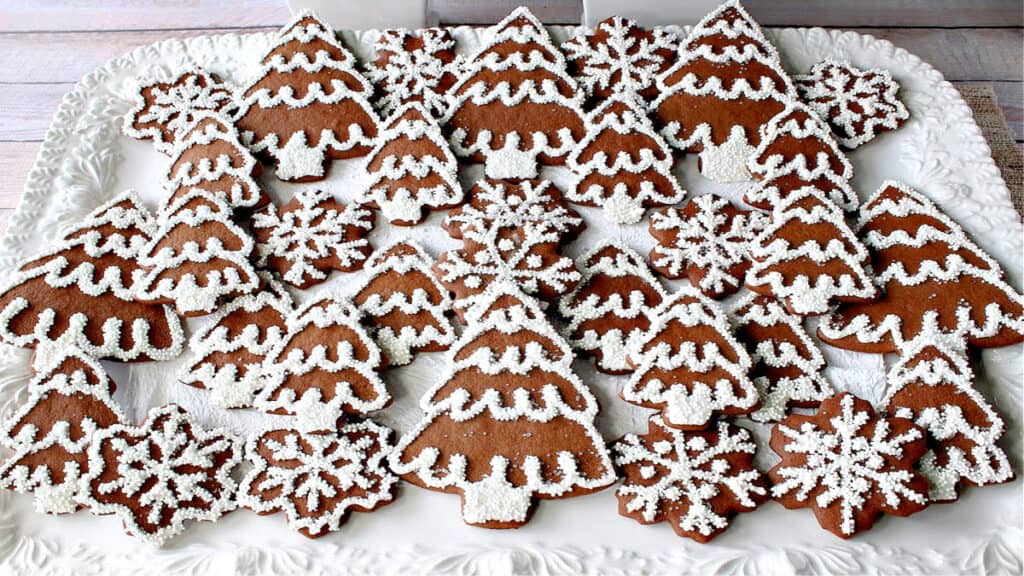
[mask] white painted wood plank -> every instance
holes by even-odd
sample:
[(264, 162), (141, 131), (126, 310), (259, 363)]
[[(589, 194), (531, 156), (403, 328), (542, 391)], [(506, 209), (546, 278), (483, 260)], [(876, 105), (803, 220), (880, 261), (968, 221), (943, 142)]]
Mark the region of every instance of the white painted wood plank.
[(75, 86), (71, 83), (61, 83), (57, 84), (12, 84), (0, 86), (0, 142), (19, 141), (38, 141), (42, 139), (64, 95)]
[(929, 62), (944, 74), (948, 81), (1024, 81), (1024, 67), (1022, 63), (1024, 39), (1024, 29), (1017, 28), (963, 29), (930, 29), (864, 28), (856, 31), (886, 39)]
[(34, 163), (41, 143), (36, 142), (20, 143), (0, 142), (0, 209), (12, 209), (16, 207), (20, 200), (25, 181), (29, 171)]
[(184, 0), (178, 1), (150, 0), (6, 0), (0, 4), (0, 21), (5, 31), (137, 30), (281, 26), (290, 18), (289, 10), (284, 0)]

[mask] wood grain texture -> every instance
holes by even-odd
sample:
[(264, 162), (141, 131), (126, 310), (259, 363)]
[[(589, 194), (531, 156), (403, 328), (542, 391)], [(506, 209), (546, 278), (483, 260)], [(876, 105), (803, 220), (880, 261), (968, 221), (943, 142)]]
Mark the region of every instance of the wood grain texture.
[(280, 26), (289, 21), (290, 15), (284, 0), (101, 0), (6, 0), (0, 3), (0, 19), (4, 30), (12, 32), (43, 31), (148, 30)]
[(1013, 131), (1018, 142), (1024, 141), (1024, 83), (1018, 82), (994, 82), (993, 86), (999, 106), (1003, 113), (1008, 125)]
[(432, 25), (445, 24), (494, 24), (518, 6), (526, 6), (542, 21), (549, 24), (580, 24), (582, 20), (584, 0), (579, 0), (428, 0), (427, 7), (428, 23)]
[(11, 84), (0, 87), (0, 142), (37, 141), (42, 140), (53, 116), (65, 95), (74, 87), (74, 83), (63, 83), (47, 84)]

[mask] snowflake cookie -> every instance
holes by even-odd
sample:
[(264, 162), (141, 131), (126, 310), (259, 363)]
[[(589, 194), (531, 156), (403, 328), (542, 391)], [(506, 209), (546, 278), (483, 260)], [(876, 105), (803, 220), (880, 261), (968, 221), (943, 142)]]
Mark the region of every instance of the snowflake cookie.
[(367, 157), (366, 170), (372, 179), (359, 198), (360, 202), (379, 209), (388, 221), (398, 225), (409, 226), (419, 223), (423, 218), (425, 210), (450, 208), (462, 202), (463, 194), (458, 178), (458, 164), (434, 119), (416, 102), (401, 107), (387, 120), (376, 145)]
[(96, 432), (89, 447), (89, 466), (81, 481), (78, 501), (96, 515), (115, 514), (120, 517), (127, 532), (155, 546), (161, 546), (169, 539), (183, 532), (186, 520), (213, 521), (235, 508), (235, 483), (230, 474), (242, 459), (242, 440), (224, 430), (203, 431), (182, 408), (174, 404), (150, 410), (144, 425), (117, 424)]
[(185, 339), (180, 320), (171, 307), (135, 301), (133, 289), (144, 273), (137, 260), (154, 232), (153, 220), (135, 193), (128, 190), (100, 206), (58, 238), (50, 249), (27, 260), (11, 275), (6, 287), (0, 289), (0, 335), (5, 343), (21, 347), (35, 348), (38, 356), (77, 347), (94, 358), (113, 358), (121, 361), (170, 360), (181, 352)]
[(212, 321), (193, 333), (188, 346), (196, 357), (177, 379), (185, 384), (210, 390), (210, 400), (214, 405), (227, 408), (251, 407), (256, 393), (262, 386), (261, 364), (267, 353), (282, 340), (286, 331), (286, 319), (293, 310), (292, 299), (284, 287), (268, 272), (259, 272), (263, 285), (259, 291), (229, 300), (219, 309)]
[(616, 95), (605, 101), (588, 117), (587, 132), (581, 142), (570, 154), (566, 162), (577, 178), (565, 196), (569, 201), (586, 205), (601, 206), (609, 219), (618, 224), (636, 224), (643, 216), (645, 207), (669, 205), (681, 202), (687, 195), (671, 172), (673, 161), (672, 152), (654, 129), (641, 106), (631, 95)]
[(617, 242), (605, 241), (594, 247), (578, 259), (577, 266), (582, 273), (581, 281), (574, 290), (559, 300), (559, 313), (569, 321), (564, 332), (573, 349), (594, 355), (597, 369), (607, 374), (626, 374), (633, 371), (626, 358), (632, 342), (643, 334), (650, 326), (653, 313), (668, 295), (652, 273), (641, 255)]
[(626, 479), (616, 492), (619, 502), (619, 513), (643, 524), (651, 524), (668, 521), (678, 535), (706, 543), (727, 529), (731, 515), (751, 511), (770, 498), (764, 477), (752, 464), (757, 447), (747, 429), (722, 421), (712, 430), (684, 432), (665, 425), (658, 416), (652, 416), (647, 434), (642, 435), (628, 434), (612, 445), (614, 461)]
[(387, 357), (389, 365), (398, 366), (409, 364), (416, 352), (445, 350), (455, 339), (454, 327), (446, 315), (453, 311), (448, 292), (435, 278), (431, 269), (433, 261), (414, 241), (404, 240), (381, 249), (367, 261), (368, 278), (353, 296), (353, 302), (366, 316), (375, 340)]
[(788, 312), (781, 303), (767, 296), (752, 294), (745, 298), (732, 313), (738, 339), (746, 344), (754, 364), (751, 375), (761, 401), (761, 408), (749, 416), (757, 422), (777, 421), (785, 417), (789, 407), (808, 408), (818, 406), (821, 401), (833, 394), (832, 386), (824, 376), (825, 361), (818, 346), (809, 336), (802, 326), (802, 318)]
[(444, 227), (452, 237), (463, 240), (463, 248), (444, 253), (434, 267), (440, 281), (455, 294), (460, 315), (468, 304), (467, 300), (483, 291), (491, 283), (498, 280), (511, 280), (528, 294), (550, 301), (571, 290), (580, 278), (571, 258), (559, 255), (559, 246), (574, 239), (586, 226), (579, 214), (565, 205), (558, 190), (547, 180), (517, 182), (480, 180), (471, 191), (469, 202), (449, 214), (444, 221)]
[(656, 78), (670, 67), (676, 58), (679, 41), (675, 34), (659, 27), (652, 30), (646, 30), (630, 19), (613, 16), (598, 23), (591, 32), (583, 32), (561, 45), (572, 74), (592, 98), (602, 100), (623, 93), (648, 101), (653, 100), (657, 95)]
[(391, 430), (369, 421), (346, 425), (331, 434), (304, 434), (295, 430), (277, 429), (250, 438), (246, 445), (247, 458), (254, 466), (241, 481), (238, 497), (240, 504), (260, 514), (285, 513), (289, 527), (310, 538), (317, 538), (340, 529), (350, 511), (369, 512), (393, 501), (398, 478), (387, 468), (386, 459), (391, 449), (389, 438)]
[(908, 516), (925, 508), (928, 503), (928, 481), (913, 468), (926, 451), (925, 432), (910, 420), (877, 416), (869, 403), (848, 393), (843, 393), (824, 400), (815, 415), (789, 415), (772, 429), (770, 446), (783, 459), (767, 473), (772, 482), (772, 496), (789, 509), (813, 507), (820, 526), (842, 538), (848, 538), (859, 532), (870, 529), (878, 517), (885, 513), (901, 516)]
[(448, 369), (420, 402), (427, 415), (415, 429), (404, 436), (390, 457), (390, 467), (407, 481), (431, 490), (462, 494), (462, 517), (467, 524), (491, 528), (514, 528), (528, 523), (537, 499), (565, 498), (594, 492), (615, 483), (616, 477), (605, 443), (593, 423), (598, 411), (597, 400), (572, 369), (573, 353), (547, 320), (537, 303), (508, 281), (491, 283), (468, 314), (467, 328), (447, 354)]
[(373, 212), (366, 207), (358, 204), (345, 205), (335, 200), (329, 192), (317, 189), (303, 189), (280, 209), (271, 204), (253, 214), (253, 227), (257, 245), (257, 263), (277, 272), (288, 283), (299, 288), (306, 288), (326, 280), (331, 269), (348, 272), (360, 269), (373, 249), (365, 237), (372, 228), (374, 223)]
[(0, 467), (0, 486), (21, 493), (34, 493), (36, 510), (44, 513), (61, 514), (74, 512), (78, 507), (74, 500), (80, 478), (88, 465), (86, 450), (93, 434), (99, 430), (127, 420), (112, 397), (114, 385), (98, 362), (76, 349), (69, 349), (38, 373), (27, 385), (28, 398), (3, 425), (0, 436), (4, 444), (14, 449), (15, 454)]
[(629, 362), (635, 369), (620, 394), (627, 402), (660, 410), (664, 422), (671, 427), (686, 430), (704, 429), (715, 414), (733, 415), (750, 413), (760, 408), (757, 390), (747, 375), (752, 365), (751, 359), (743, 346), (734, 339), (726, 314), (712, 301), (689, 285), (667, 298), (654, 312), (650, 328), (632, 343), (629, 353)]
[(434, 118), (440, 118), (446, 113), (448, 104), (445, 95), (456, 80), (456, 41), (450, 29), (428, 28), (416, 31), (401, 29), (384, 30), (375, 45), (376, 59), (367, 69), (367, 76), (376, 86), (380, 97), (375, 103), (384, 115), (390, 115), (405, 104), (417, 102)]
[(806, 103), (827, 121), (843, 147), (854, 149), (874, 139), (879, 133), (898, 129), (909, 117), (909, 111), (897, 95), (900, 87), (887, 70), (876, 68), (861, 70), (844, 61), (827, 59), (814, 65), (809, 75), (795, 77), (797, 89)]
[(171, 81), (162, 81), (150, 79), (142, 79), (131, 110), (126, 116), (123, 128), (124, 135), (141, 140), (152, 140), (158, 150), (168, 154), (172, 153), (180, 138), (195, 124), (198, 114), (210, 111), (229, 114), (233, 105), (233, 89), (223, 84), (213, 75), (200, 70), (187, 70)]
[(755, 238), (768, 224), (769, 218), (764, 213), (743, 210), (733, 206), (727, 199), (709, 194), (693, 198), (683, 209), (670, 208), (656, 212), (650, 218), (649, 233), (660, 243), (651, 250), (650, 256), (653, 268), (667, 278), (676, 279), (685, 277), (706, 296), (717, 299), (736, 292), (742, 286), (745, 275), (751, 264), (750, 250)]
[(287, 321), (288, 333), (268, 354), (263, 363), (264, 387), (257, 396), (255, 404), (260, 409), (277, 414), (291, 414), (296, 416), (296, 428), (302, 433), (333, 433), (344, 413), (359, 415), (384, 408), (392, 400), (376, 371), (383, 369), (385, 361), (378, 347), (361, 326), (359, 310), (346, 301), (323, 296), (308, 302), (293, 313)]
[(444, 121), (450, 134), (449, 141), (456, 155), (476, 161), (485, 161), (485, 175), (492, 179), (537, 178), (538, 164), (560, 164), (584, 134), (583, 94), (567, 71), (564, 55), (553, 43), (542, 23), (525, 7), (519, 7), (485, 33), (482, 47), (465, 61), (459, 79), (447, 94), (449, 107)]
[(332, 28), (310, 11), (302, 10), (275, 38), (261, 62), (261, 70), (248, 86), (238, 92), (238, 106), (234, 120), (247, 145), (256, 153), (276, 164), (276, 176), (279, 180), (305, 182), (325, 179), (329, 160), (363, 156), (372, 148), (377, 132), (378, 117), (369, 102), (374, 88), (356, 71), (357, 59), (338, 41)]

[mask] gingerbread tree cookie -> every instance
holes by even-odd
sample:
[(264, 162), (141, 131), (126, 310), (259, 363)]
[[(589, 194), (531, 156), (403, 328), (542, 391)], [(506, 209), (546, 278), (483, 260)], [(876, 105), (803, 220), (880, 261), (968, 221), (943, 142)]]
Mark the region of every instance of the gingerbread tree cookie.
[(578, 178), (573, 183), (565, 197), (572, 202), (603, 207), (605, 215), (616, 224), (635, 224), (643, 217), (644, 207), (675, 204), (682, 201), (686, 195), (671, 172), (673, 159), (671, 151), (654, 129), (633, 95), (617, 95), (608, 99), (589, 116), (586, 136), (570, 154), (566, 163)]
[(727, 317), (718, 306), (691, 287), (685, 287), (663, 301), (654, 314), (650, 327), (630, 348), (629, 363), (636, 368), (619, 395), (627, 402), (659, 410), (665, 423), (674, 428), (686, 430), (704, 429), (715, 414), (733, 415), (751, 413), (759, 408), (758, 392), (747, 376), (752, 364), (746, 350), (732, 336)]
[(564, 498), (597, 491), (614, 483), (616, 476), (604, 442), (593, 423), (598, 410), (596, 399), (572, 370), (573, 351), (548, 322), (536, 302), (508, 282), (492, 283), (470, 311), (467, 328), (448, 354), (448, 370), (420, 402), (427, 416), (412, 432), (403, 437), (390, 458), (391, 468), (406, 480), (423, 488), (461, 494), (463, 519), (467, 524), (491, 528), (514, 528), (528, 523), (536, 499)]
[(73, 499), (78, 489), (79, 479), (88, 466), (86, 450), (92, 436), (98, 430), (126, 420), (112, 397), (114, 386), (98, 362), (72, 347), (57, 358), (51, 365), (44, 367), (28, 385), (28, 398), (0, 429), (0, 439), (15, 451), (14, 455), (0, 467), (0, 486), (21, 493), (34, 493), (36, 510), (54, 514), (72, 513), (78, 508)]
[(192, 316), (208, 314), (215, 311), (221, 299), (251, 293), (259, 287), (260, 279), (249, 259), (254, 249), (253, 239), (243, 229), (233, 222), (231, 208), (216, 196), (197, 188), (182, 196), (161, 215), (157, 231), (139, 256), (139, 263), (146, 271), (136, 286), (135, 295), (142, 302), (173, 304), (181, 315)]
[(447, 291), (436, 279), (431, 270), (432, 260), (417, 243), (407, 240), (394, 243), (373, 255), (367, 262), (368, 280), (356, 291), (353, 301), (369, 320), (376, 343), (387, 356), (389, 365), (400, 366), (409, 364), (417, 351), (444, 351), (455, 339), (454, 329), (446, 314), (452, 311), (452, 304)]
[[(777, 51), (764, 36), (760, 28), (737, 0), (727, 0), (693, 27), (688, 37), (682, 41), (677, 62), (657, 79), (657, 96), (651, 106), (652, 116), (663, 128), (662, 133), (670, 144), (682, 150), (700, 153), (700, 170), (704, 176), (717, 181), (741, 181), (749, 179), (746, 162), (760, 141), (759, 129), (784, 108), (787, 102), (796, 98), (796, 90), (781, 65)], [(707, 110), (715, 110), (714, 115), (708, 115)]]
[(885, 513), (901, 516), (908, 516), (927, 507), (928, 482), (913, 467), (926, 451), (925, 434), (910, 419), (878, 417), (869, 403), (845, 392), (825, 400), (815, 415), (791, 414), (772, 429), (770, 446), (783, 459), (767, 473), (772, 482), (772, 496), (789, 509), (813, 507), (820, 526), (842, 538), (848, 538), (859, 532), (870, 529), (878, 517)]
[(877, 297), (877, 290), (865, 267), (869, 258), (865, 247), (848, 227), (841, 211), (815, 187), (804, 187), (788, 195), (774, 211), (771, 223), (757, 238), (750, 249), (750, 255), (754, 262), (746, 276), (746, 286), (757, 293), (773, 296), (782, 302), (791, 313), (803, 316), (823, 314), (836, 302), (867, 302)]
[(579, 258), (577, 264), (582, 274), (581, 280), (575, 289), (559, 301), (559, 313), (569, 321), (565, 331), (566, 338), (574, 349), (594, 355), (598, 371), (611, 374), (624, 374), (632, 372), (627, 357), (631, 342), (640, 337), (650, 326), (653, 313), (667, 296), (659, 282), (654, 278), (643, 257), (625, 246), (613, 241), (604, 241)]
[(787, 196), (805, 187), (814, 187), (837, 206), (847, 211), (856, 210), (860, 199), (848, 183), (854, 176), (853, 167), (831, 135), (823, 121), (806, 105), (794, 102), (765, 126), (762, 139), (748, 163), (748, 168), (760, 182), (747, 191), (744, 199), (753, 206), (770, 210), (782, 204)]
[(565, 205), (557, 189), (548, 181), (525, 181), (517, 182), (480, 180), (471, 191), (469, 203), (451, 212), (443, 224), (452, 237), (463, 240), (463, 248), (444, 253), (435, 265), (438, 279), (456, 295), (457, 304), (467, 304), (465, 300), (480, 293), (491, 283), (498, 280), (512, 280), (526, 293), (550, 301), (571, 290), (580, 278), (571, 258), (559, 255), (560, 246), (576, 237), (584, 227), (584, 221), (576, 212)]
[(751, 375), (759, 394), (761, 408), (749, 416), (756, 421), (778, 421), (785, 417), (789, 407), (813, 408), (833, 393), (832, 387), (822, 374), (825, 362), (820, 350), (803, 328), (801, 318), (790, 313), (777, 301), (769, 297), (755, 294), (744, 299), (733, 313), (734, 323), (738, 329), (738, 339), (746, 344), (754, 364)]
[(483, 46), (465, 62), (464, 70), (448, 94), (449, 109), (444, 119), (449, 129), (451, 147), (458, 156), (486, 162), (485, 172), (488, 178), (537, 178), (537, 164), (560, 164), (583, 136), (584, 126), (582, 107), (583, 94), (567, 72), (564, 56), (552, 42), (545, 28), (527, 8), (519, 7), (487, 32)]
[(117, 424), (96, 432), (89, 447), (89, 469), (82, 479), (77, 500), (96, 515), (114, 514), (122, 519), (126, 532), (158, 547), (185, 530), (186, 520), (213, 521), (235, 508), (235, 483), (230, 474), (242, 458), (241, 440), (221, 428), (204, 432), (180, 406), (168, 405), (150, 411), (143, 425)]
[(646, 30), (630, 19), (613, 16), (598, 23), (591, 32), (583, 32), (561, 45), (572, 74), (592, 98), (602, 100), (617, 94), (628, 94), (649, 102), (657, 96), (656, 78), (670, 67), (676, 58), (679, 41), (675, 34), (661, 28)]
[(452, 207), (462, 202), (463, 192), (457, 178), (458, 164), (438, 126), (419, 103), (411, 103), (401, 107), (386, 121), (378, 142), (367, 158), (366, 170), (372, 178), (360, 198), (361, 202), (380, 209), (385, 218), (396, 225), (415, 225), (423, 219), (424, 209), (439, 209)]
[(797, 88), (802, 98), (819, 116), (827, 121), (842, 146), (852, 150), (872, 140), (880, 133), (897, 129), (909, 118), (909, 112), (898, 96), (899, 85), (887, 70), (876, 68), (865, 70), (858, 69), (846, 61), (839, 61), (830, 58), (815, 64), (808, 75), (795, 77)]
[(374, 218), (372, 211), (358, 204), (345, 205), (335, 200), (329, 192), (317, 189), (305, 189), (300, 191), (280, 210), (272, 204), (253, 214), (253, 228), (257, 242), (258, 264), (275, 271), (288, 283), (299, 288), (306, 288), (326, 280), (331, 269), (348, 272), (360, 269), (373, 249), (364, 237), (373, 228)]
[(0, 290), (0, 335), (4, 342), (15, 346), (36, 348), (36, 355), (76, 347), (96, 358), (111, 358), (123, 361), (168, 360), (180, 354), (185, 339), (180, 321), (172, 308), (135, 301), (133, 287), (143, 273), (137, 261), (154, 230), (152, 219), (134, 192), (128, 191), (119, 195), (97, 208), (59, 238), (51, 248), (27, 261), (12, 274), (6, 287)]
[(285, 513), (289, 527), (310, 538), (317, 538), (338, 530), (345, 521), (350, 511), (370, 512), (392, 501), (398, 479), (387, 467), (386, 457), (391, 449), (389, 438), (391, 431), (370, 421), (344, 425), (334, 434), (304, 434), (295, 430), (277, 429), (250, 438), (246, 445), (246, 455), (255, 467), (247, 473), (239, 488), (239, 500), (242, 505), (260, 514)]
[(883, 402), (890, 414), (913, 421), (927, 431), (928, 451), (920, 461), (919, 469), (930, 483), (929, 497), (933, 501), (949, 501), (957, 499), (957, 484), (980, 486), (1007, 482), (1013, 479), (1014, 473), (1005, 453), (998, 443), (1005, 430), (1004, 421), (973, 385), (974, 375), (967, 358), (966, 342), (961, 335), (941, 332), (935, 325), (935, 314), (928, 314), (922, 332), (904, 345), (900, 358), (888, 374), (889, 389)]
[(324, 179), (329, 160), (363, 156), (372, 148), (377, 131), (377, 117), (368, 100), (372, 96), (373, 88), (357, 71), (355, 58), (337, 39), (332, 28), (309, 11), (302, 11), (280, 33), (261, 62), (262, 69), (255, 79), (239, 93), (235, 122), (250, 148), (277, 164), (276, 175), (280, 180), (305, 182)]
[(335, 431), (344, 413), (361, 414), (384, 408), (391, 399), (376, 371), (384, 368), (384, 360), (378, 347), (360, 325), (360, 312), (348, 302), (324, 296), (307, 303), (295, 311), (288, 320), (288, 333), (267, 355), (263, 365), (265, 387), (257, 395), (255, 406), (271, 413), (296, 415), (296, 429), (304, 433), (327, 433)]
[(180, 136), (176, 143), (171, 163), (165, 175), (165, 188), (170, 194), (162, 204), (162, 212), (196, 187), (216, 196), (233, 208), (251, 208), (270, 201), (263, 193), (255, 179), (262, 173), (262, 167), (251, 153), (242, 145), (237, 130), (223, 115), (207, 112), (198, 112), (192, 115), (196, 119), (191, 129)]
[(195, 124), (198, 114), (208, 112), (230, 113), (233, 103), (232, 89), (218, 81), (216, 77), (201, 70), (187, 70), (171, 81), (142, 80), (133, 107), (125, 118), (123, 131), (127, 136), (141, 140), (151, 140), (159, 151), (172, 154), (179, 140)]
[(455, 54), (456, 43), (451, 30), (440, 28), (427, 28), (416, 31), (401, 29), (384, 30), (375, 45), (376, 59), (367, 71), (367, 77), (374, 82), (380, 95), (376, 104), (384, 115), (391, 115), (405, 104), (417, 102), (434, 118), (441, 118), (447, 110), (448, 104), (445, 95), (456, 81), (455, 66), (457, 58)]
[(262, 287), (259, 291), (237, 297), (226, 302), (218, 311), (210, 324), (206, 324), (192, 335), (188, 345), (196, 358), (177, 378), (182, 383), (210, 390), (210, 400), (214, 405), (229, 408), (251, 407), (256, 394), (262, 386), (261, 364), (267, 353), (282, 340), (286, 331), (286, 320), (293, 308), (291, 297), (282, 285), (266, 272), (260, 272)]
[(838, 347), (865, 352), (898, 352), (902, 343), (909, 341), (920, 332), (926, 315), (932, 313), (940, 331), (964, 334), (970, 345), (979, 348), (1000, 347), (1024, 341), (1024, 297), (1004, 281), (1000, 265), (970, 239), (962, 228), (923, 195), (898, 182), (888, 180), (861, 209), (859, 222), (861, 236), (874, 253), (872, 263), (878, 284), (885, 294), (875, 302), (843, 305), (819, 326), (819, 334), (823, 340)]
[(660, 243), (651, 250), (650, 256), (653, 268), (667, 278), (676, 279), (685, 277), (706, 296), (717, 299), (736, 292), (742, 285), (745, 274), (751, 265), (750, 251), (756, 237), (768, 224), (769, 218), (762, 213), (739, 209), (724, 198), (708, 194), (693, 198), (682, 210), (673, 208), (659, 211), (651, 215), (649, 233)]
[(714, 430), (684, 432), (665, 425), (657, 415), (650, 419), (648, 432), (643, 435), (629, 434), (612, 445), (615, 465), (623, 471), (625, 482), (616, 492), (619, 502), (619, 513), (643, 524), (651, 524), (668, 521), (678, 535), (706, 543), (728, 528), (730, 515), (752, 511), (769, 498), (764, 476), (752, 465), (757, 446), (746, 429), (721, 421)]

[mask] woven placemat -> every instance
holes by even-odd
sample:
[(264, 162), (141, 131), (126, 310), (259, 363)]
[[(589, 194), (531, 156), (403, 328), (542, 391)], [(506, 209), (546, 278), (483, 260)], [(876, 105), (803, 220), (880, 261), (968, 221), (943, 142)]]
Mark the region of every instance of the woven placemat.
[(998, 104), (992, 84), (980, 83), (967, 83), (956, 86), (973, 112), (974, 117), (990, 147), (994, 159), (1010, 192), (1012, 202), (1020, 215), (1024, 218), (1024, 155)]

